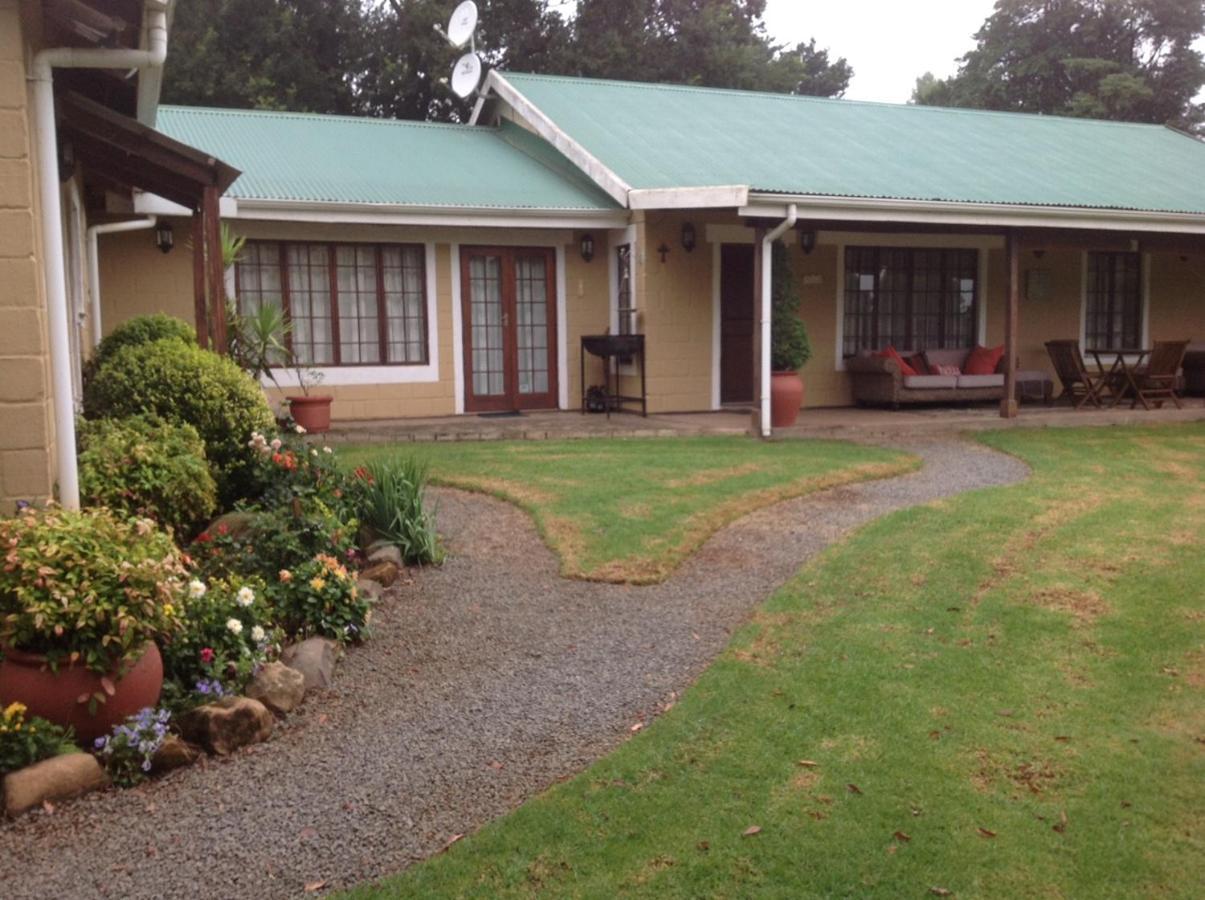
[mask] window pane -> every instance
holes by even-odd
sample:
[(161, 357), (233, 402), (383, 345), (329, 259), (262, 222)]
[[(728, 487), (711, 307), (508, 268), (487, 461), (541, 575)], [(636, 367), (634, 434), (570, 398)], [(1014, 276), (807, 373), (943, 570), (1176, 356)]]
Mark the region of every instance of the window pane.
[(631, 244), (623, 244), (616, 248), (618, 334), (629, 334), (633, 332), (632, 283)]
[(239, 259), (236, 263), (237, 307), (241, 315), (251, 315), (265, 305), (282, 306), (282, 296), (280, 266), (280, 245), (275, 242), (249, 241), (245, 245)]
[(292, 327), (290, 336), (293, 352), (298, 362), (308, 365), (328, 365), (334, 363), (334, 347), (332, 338), (329, 254), (327, 246), (322, 244), (288, 244), (286, 248), (287, 271), (289, 284), (290, 316)]
[(503, 331), (501, 321), (501, 258), (497, 256), (472, 256), (469, 262), (470, 317), (472, 322), (471, 347), (471, 365), (474, 394), (480, 396), (505, 394), (505, 374), (503, 362)]
[(427, 361), (426, 344), (424, 251), (421, 247), (404, 246), (382, 247), (382, 278), (385, 303), (387, 346), (387, 360), (392, 363), (423, 363)]
[(340, 360), (342, 364), (369, 364), (381, 362), (380, 347), (376, 247), (361, 245), (344, 245), (336, 248), (336, 261), (340, 347)]
[(1141, 341), (1142, 304), (1139, 254), (1131, 252), (1110, 253), (1096, 252), (1088, 254), (1085, 320), (1085, 340), (1089, 348), (1112, 349), (1125, 349), (1138, 347)]
[(551, 364), (547, 314), (548, 295), (546, 259), (542, 257), (515, 257), (516, 294), (516, 335), (518, 354), (518, 389), (520, 394), (544, 393), (549, 390)]

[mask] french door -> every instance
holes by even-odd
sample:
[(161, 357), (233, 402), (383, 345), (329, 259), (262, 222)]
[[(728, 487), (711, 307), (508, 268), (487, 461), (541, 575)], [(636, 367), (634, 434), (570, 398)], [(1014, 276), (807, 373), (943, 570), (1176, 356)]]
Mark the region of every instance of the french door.
[(465, 410), (471, 412), (557, 408), (555, 253), (549, 248), (465, 247), (461, 248), (461, 283), (465, 377)]

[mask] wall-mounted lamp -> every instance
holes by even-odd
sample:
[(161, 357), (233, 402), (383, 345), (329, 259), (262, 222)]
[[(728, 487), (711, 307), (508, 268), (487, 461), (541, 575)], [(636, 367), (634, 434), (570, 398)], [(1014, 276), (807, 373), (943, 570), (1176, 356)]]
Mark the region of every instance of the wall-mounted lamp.
[(804, 230), (800, 232), (800, 243), (802, 251), (806, 255), (810, 255), (815, 248), (817, 241), (817, 236), (815, 231), (811, 230)]
[(695, 228), (691, 222), (684, 222), (681, 231), (681, 241), (683, 249), (688, 253), (692, 252), (695, 248), (697, 244), (697, 237)]
[(174, 238), (172, 226), (169, 222), (161, 221), (157, 224), (155, 231), (155, 243), (159, 250), (165, 254), (171, 251), (174, 245)]
[(587, 233), (582, 235), (580, 242), (580, 253), (583, 260), (588, 263), (591, 262), (595, 254), (595, 248), (593, 234)]
[(660, 255), (661, 261), (663, 264), (667, 261), (667, 257), (670, 251), (670, 247), (663, 241), (657, 249), (657, 253)]

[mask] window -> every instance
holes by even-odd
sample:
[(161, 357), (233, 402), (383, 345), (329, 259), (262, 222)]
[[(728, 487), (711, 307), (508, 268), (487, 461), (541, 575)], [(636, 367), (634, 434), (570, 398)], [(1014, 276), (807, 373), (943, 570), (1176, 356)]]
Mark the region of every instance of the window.
[(634, 333), (635, 310), (633, 306), (632, 279), (632, 265), (631, 244), (621, 244), (616, 249), (616, 295), (618, 334), (625, 335)]
[(1085, 326), (1086, 347), (1101, 349), (1126, 349), (1139, 347), (1142, 342), (1142, 305), (1139, 254), (1135, 252), (1092, 252), (1088, 254), (1087, 267)]
[(281, 307), (292, 326), (286, 342), (300, 364), (319, 366), (417, 364), (428, 362), (424, 249), (420, 246), (398, 245), (256, 242), (248, 242), (236, 267), (236, 292), (240, 312), (247, 315), (267, 304)]
[(978, 282), (978, 254), (974, 249), (921, 249), (882, 247), (847, 247), (845, 253), (845, 281), (843, 355), (849, 357), (864, 349), (878, 350), (889, 344), (901, 349), (917, 350), (971, 347), (975, 341)]

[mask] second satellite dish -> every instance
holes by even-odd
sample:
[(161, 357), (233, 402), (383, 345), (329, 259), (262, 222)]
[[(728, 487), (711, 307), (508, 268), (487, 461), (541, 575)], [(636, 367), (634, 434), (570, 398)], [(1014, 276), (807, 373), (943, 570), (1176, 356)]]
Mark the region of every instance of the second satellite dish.
[(457, 48), (461, 48), (470, 42), (478, 22), (478, 11), (476, 3), (471, 0), (464, 0), (455, 9), (450, 18), (447, 31), (447, 38), (451, 44)]
[(481, 59), (474, 53), (468, 53), (461, 57), (456, 63), (452, 73), (451, 86), (454, 93), (462, 99), (469, 97), (476, 89), (481, 79), (482, 67)]

